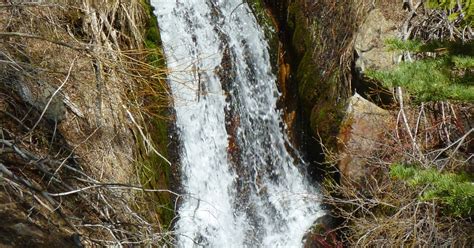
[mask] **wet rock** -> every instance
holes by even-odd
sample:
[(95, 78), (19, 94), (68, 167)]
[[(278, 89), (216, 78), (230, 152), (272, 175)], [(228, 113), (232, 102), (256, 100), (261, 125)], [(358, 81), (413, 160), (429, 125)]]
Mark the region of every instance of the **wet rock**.
[(388, 51), (385, 42), (388, 39), (396, 38), (398, 33), (396, 25), (393, 21), (386, 19), (380, 10), (374, 8), (368, 15), (364, 23), (362, 24), (357, 33), (354, 46), (358, 57), (355, 63), (356, 70), (361, 73), (362, 73), (368, 69), (384, 69), (389, 68), (395, 64), (396, 60), (396, 55), (394, 52)]
[[(62, 226), (58, 226), (56, 220), (55, 216), (49, 215), (43, 215), (42, 210), (31, 206), (25, 203), (12, 201), (11, 196), (3, 192), (0, 192), (0, 247), (59, 247), (66, 247), (79, 248), (83, 247), (80, 238), (77, 234), (70, 235), (69, 228)], [(0, 175), (0, 183), (3, 181)], [(28, 212), (34, 208), (34, 212)], [(34, 222), (31, 218), (35, 218)]]
[(327, 247), (342, 247), (342, 243), (337, 240), (337, 236), (333, 230), (336, 226), (335, 219), (331, 215), (325, 214), (317, 219), (314, 223), (310, 230), (304, 235), (303, 240), (304, 248)]
[(365, 177), (370, 175), (372, 170), (367, 164), (368, 160), (381, 143), (382, 134), (389, 126), (389, 120), (390, 116), (388, 112), (365, 99), (356, 93), (355, 95), (350, 98), (344, 119), (343, 120), (338, 137), (338, 146), (340, 162), (337, 164), (341, 174), (341, 183), (345, 184), (349, 182), (359, 184), (364, 182)]

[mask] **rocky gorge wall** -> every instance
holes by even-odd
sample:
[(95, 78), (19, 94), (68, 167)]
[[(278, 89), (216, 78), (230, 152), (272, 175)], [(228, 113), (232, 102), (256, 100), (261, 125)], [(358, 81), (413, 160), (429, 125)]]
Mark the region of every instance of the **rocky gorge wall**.
[[(108, 245), (123, 241), (162, 244), (171, 237), (166, 233), (174, 216), (174, 195), (169, 192), (132, 193), (119, 187), (142, 184), (146, 189), (178, 189), (180, 184), (172, 180), (180, 175), (160, 155), (174, 162), (178, 160), (174, 141), (169, 139), (172, 119), (165, 80), (165, 63), (160, 51), (160, 39), (157, 24), (147, 1), (65, 1), (60, 2), (73, 8), (58, 8), (57, 1), (23, 4), (0, 4), (0, 186), (0, 218), (5, 220), (0, 229), (0, 245), (13, 247), (57, 244), (61, 246)], [(278, 104), (283, 111), (290, 138), (305, 154), (311, 176), (318, 180), (331, 171), (317, 163), (324, 161), (322, 142), (329, 151), (342, 151), (338, 171), (345, 176), (361, 182), (373, 175), (379, 175), (383, 169), (366, 166), (373, 151), (389, 149), (393, 142), (380, 145), (379, 139), (384, 131), (395, 128), (393, 117), (397, 114), (377, 107), (366, 98), (381, 106), (385, 99), (372, 98), (369, 88), (377, 85), (361, 77), (365, 70), (387, 68), (396, 63), (400, 56), (385, 50), (384, 40), (397, 36), (405, 14), (399, 5), (391, 1), (377, 1), (376, 6), (363, 5), (362, 1), (249, 0), (250, 4), (268, 39), (282, 97)], [(308, 239), (307, 247), (320, 243), (324, 228), (316, 230)], [(446, 103), (425, 105), (426, 109), (431, 109), (458, 108)], [(445, 123), (445, 117), (434, 116), (431, 123)], [(79, 189), (80, 194), (57, 195)], [(460, 126), (454, 117), (449, 127)], [(323, 225), (332, 226), (332, 220), (322, 220)], [(386, 158), (394, 155), (382, 153)], [(122, 226), (127, 221), (134, 224)]]
[[(279, 80), (283, 95), (287, 124), (294, 133), (295, 138), (311, 163), (323, 160), (321, 142), (334, 151), (337, 144), (336, 138), (343, 116), (347, 98), (351, 95), (351, 70), (354, 52), (353, 44), (357, 28), (362, 18), (362, 14), (356, 13), (364, 13), (365, 7), (352, 1), (343, 1), (336, 4), (331, 1), (323, 1), (311, 3), (307, 1), (295, 0), (291, 1), (264, 1), (271, 10), (276, 21), (280, 43), (280, 76)], [(328, 171), (314, 164), (309, 167), (310, 174), (315, 178), (320, 179)]]
[[(455, 238), (449, 241), (442, 237), (427, 241), (426, 244), (456, 243), (462, 246), (470, 242), (465, 233), (472, 233), (472, 229), (464, 231), (470, 220), (450, 218), (443, 214), (449, 204), (420, 199), (420, 195), (426, 189), (418, 188), (417, 194), (393, 176), (394, 165), (405, 163), (408, 168), (427, 168), (445, 175), (455, 172), (461, 174), (470, 173), (471, 141), (459, 145), (464, 151), (451, 151), (468, 160), (454, 162), (456, 166), (450, 168), (438, 166), (440, 162), (449, 167), (449, 162), (441, 162), (439, 157), (429, 157), (441, 146), (445, 152), (453, 143), (443, 141), (454, 135), (457, 143), (472, 133), (472, 125), (464, 120), (472, 115), (467, 113), (465, 109), (472, 109), (470, 104), (443, 99), (439, 102), (416, 102), (417, 95), (402, 87), (388, 86), (366, 75), (373, 71), (388, 71), (404, 60), (409, 63), (424, 56), (413, 57), (390, 46), (390, 40), (427, 39), (427, 32), (433, 36), (433, 29), (441, 37), (452, 39), (456, 35), (437, 25), (447, 9), (435, 10), (422, 4), (412, 5), (411, 2), (379, 1), (364, 5), (363, 1), (294, 1), (266, 1), (278, 23), (279, 36), (288, 66), (280, 64), (280, 71), (289, 71), (288, 80), (281, 84), (292, 97), (284, 107), (295, 107), (296, 121), (293, 130), (299, 137), (301, 147), (310, 163), (309, 171), (317, 179), (324, 177), (324, 201), (334, 209), (330, 214), (340, 218), (320, 219), (306, 237), (306, 247), (321, 245), (331, 247), (342, 247), (341, 239), (348, 245), (372, 245), (379, 240), (390, 240), (395, 244), (421, 244), (426, 242), (419, 237), (427, 237), (435, 229), (441, 228)], [(418, 228), (428, 215), (439, 219), (426, 228)], [(430, 72), (413, 73), (404, 77), (415, 84), (418, 77)], [(428, 206), (441, 212), (425, 211), (422, 215), (417, 206)], [(326, 231), (335, 225), (334, 219), (338, 222), (339, 238), (332, 232)], [(451, 114), (459, 117), (442, 117), (448, 105), (451, 109)], [(472, 40), (462, 37), (460, 43), (472, 47)], [(463, 22), (448, 21), (444, 18), (444, 23), (451, 27)], [(466, 49), (461, 53), (466, 56), (472, 50)], [(435, 52), (427, 57), (444, 56)], [(327, 167), (321, 166), (317, 162), (331, 164)], [(452, 126), (441, 132), (442, 126)], [(459, 122), (456, 128), (450, 121)], [(433, 187), (431, 183), (426, 183), (424, 187)], [(392, 204), (390, 208), (386, 208), (387, 201)], [(415, 201), (416, 209), (410, 208)], [(420, 128), (422, 118), (425, 126)], [(413, 235), (416, 231), (422, 236)], [(372, 233), (376, 229), (380, 231)]]
[[(369, 69), (384, 69), (395, 65), (398, 54), (388, 51), (384, 42), (388, 39), (398, 37), (398, 29), (402, 21), (398, 4), (381, 1), (374, 5), (367, 4), (362, 1), (344, 1), (336, 3), (329, 1), (312, 2), (296, 0), (285, 1), (263, 1), (272, 13), (279, 37), (279, 82), (283, 95), (283, 104), (286, 116), (293, 116), (293, 118), (284, 118), (307, 155), (310, 162), (323, 162), (321, 142), (328, 153), (336, 152), (341, 146), (338, 140), (340, 128), (346, 126), (343, 122), (350, 96), (356, 92), (367, 98), (371, 98), (371, 90), (380, 86), (363, 78), (363, 73)], [(315, 177), (321, 179), (327, 170), (312, 164), (310, 171)], [(380, 102), (378, 98), (373, 100)]]

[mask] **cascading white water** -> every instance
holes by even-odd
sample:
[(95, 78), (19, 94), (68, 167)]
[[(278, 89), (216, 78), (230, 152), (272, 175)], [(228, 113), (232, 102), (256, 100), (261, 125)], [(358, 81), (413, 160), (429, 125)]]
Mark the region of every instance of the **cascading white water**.
[(264, 35), (246, 2), (241, 0), (151, 0), (159, 23), (167, 64), (171, 71), (168, 80), (173, 94), (177, 128), (182, 146), (180, 153), (182, 180), (185, 197), (178, 210), (179, 220), (175, 225), (179, 247), (298, 247), (302, 245), (303, 235), (322, 212), (319, 208), (316, 190), (308, 184), (298, 168), (303, 162), (290, 156), (280, 113), (275, 106), (279, 96), (275, 76), (272, 72), (267, 44)]

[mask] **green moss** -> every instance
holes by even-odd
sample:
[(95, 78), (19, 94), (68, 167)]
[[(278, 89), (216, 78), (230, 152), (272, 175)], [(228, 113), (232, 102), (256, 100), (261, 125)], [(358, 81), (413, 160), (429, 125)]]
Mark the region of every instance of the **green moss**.
[(321, 73), (322, 68), (316, 62), (313, 56), (315, 51), (322, 49), (320, 46), (318, 41), (314, 40), (312, 34), (317, 27), (317, 24), (307, 26), (309, 24), (304, 20), (304, 16), (296, 3), (294, 3), (291, 8), (294, 16), (293, 18), (295, 25), (295, 29), (293, 33), (292, 40), (293, 47), (298, 57), (300, 57), (296, 73), (296, 77), (298, 84), (298, 91), (300, 99), (302, 100), (303, 106), (311, 106), (310, 108), (306, 107), (306, 109), (312, 109), (312, 105), (317, 101), (319, 96), (327, 89), (329, 82), (325, 82)]
[(311, 112), (310, 119), (310, 125), (312, 130), (323, 139), (323, 143), (327, 146), (328, 149), (335, 149), (337, 146), (337, 138), (340, 128), (341, 130), (340, 124), (342, 121), (344, 114), (344, 105), (342, 102), (335, 105), (329, 101), (319, 101), (314, 106)]
[[(142, 186), (149, 189), (169, 189), (171, 173), (171, 167), (156, 154), (153, 151), (148, 153), (142, 153), (138, 162), (139, 170), (139, 176)], [(169, 227), (174, 215), (172, 196), (168, 193), (162, 193), (155, 192), (151, 193), (147, 193), (148, 202), (153, 206), (150, 206), (158, 215), (160, 220), (160, 224), (165, 228)], [(165, 142), (168, 140), (167, 133), (167, 124), (157, 119), (153, 119), (151, 124), (152, 130), (148, 130), (152, 135), (151, 139), (155, 142), (155, 146), (163, 156), (167, 157), (168, 155)], [(140, 149), (142, 152), (146, 150), (143, 140), (139, 140), (140, 144)]]
[(312, 19), (308, 17), (301, 1), (294, 1), (289, 6), (288, 27), (291, 34), (291, 41), (292, 53), (294, 54), (293, 63), (297, 65), (294, 73), (296, 84), (298, 88), (298, 95), (302, 110), (303, 118), (309, 121), (309, 125), (314, 136), (320, 136), (329, 148), (335, 148), (337, 132), (343, 111), (343, 106), (337, 102), (339, 86), (341, 82), (339, 75), (341, 71), (337, 67), (339, 58), (328, 56), (325, 41), (321, 40), (320, 32), (326, 32), (317, 19)]
[(308, 37), (306, 37), (307, 33), (307, 31), (303, 25), (299, 25), (297, 21), (295, 28), (292, 39), (292, 44), (294, 44), (294, 47), (297, 54), (301, 55), (305, 53), (306, 49), (307, 49), (305, 45), (306, 43), (306, 39), (308, 39)]
[(277, 69), (278, 60), (279, 40), (277, 32), (276, 33), (277, 28), (271, 17), (265, 8), (265, 5), (262, 0), (248, 0), (247, 2), (252, 11), (256, 18), (259, 25), (263, 30), (267, 41), (269, 46), (270, 58), (273, 67), (275, 73)]
[[(149, 82), (147, 87), (151, 87), (152, 92), (158, 92), (160, 95), (152, 95), (145, 96), (145, 106), (150, 112), (146, 121), (147, 132), (150, 136), (151, 141), (156, 149), (165, 157), (169, 157), (168, 152), (169, 137), (168, 130), (168, 113), (166, 108), (156, 106), (168, 106), (168, 100), (166, 93), (167, 91), (165, 83), (159, 82), (164, 79), (154, 79), (158, 82)], [(138, 160), (137, 164), (139, 177), (141, 183), (145, 188), (152, 189), (170, 189), (171, 176), (171, 166), (161, 159), (158, 155), (151, 151), (147, 153), (147, 150), (141, 136), (138, 135), (137, 141), (139, 145), (138, 152)], [(153, 13), (153, 8), (150, 4), (150, 0), (143, 0), (142, 5), (147, 14), (147, 22), (145, 26), (144, 44), (147, 50), (146, 59), (147, 63), (155, 67), (160, 71), (166, 71), (166, 64), (163, 56), (161, 39), (159, 30), (157, 20)], [(172, 196), (168, 193), (162, 193), (155, 192), (151, 193), (146, 193), (146, 199), (149, 206), (158, 216), (162, 227), (168, 228), (172, 220), (175, 216)]]
[(314, 104), (318, 96), (318, 89), (323, 83), (321, 80), (321, 75), (320, 77), (319, 72), (317, 69), (317, 66), (313, 61), (311, 53), (306, 52), (300, 62), (298, 66), (296, 74), (296, 78), (298, 82), (298, 92), (301, 99), (304, 105), (310, 105)]
[(145, 48), (149, 50), (147, 57), (148, 62), (153, 65), (159, 68), (166, 68), (166, 64), (163, 56), (162, 43), (157, 19), (153, 13), (154, 7), (150, 4), (150, 0), (142, 0), (142, 5), (147, 15), (147, 21), (145, 27), (145, 33), (144, 38)]
[(312, 38), (310, 34), (309, 36), (310, 31), (304, 20), (304, 16), (300, 8), (299, 3), (295, 2), (290, 5), (289, 14), (290, 18), (288, 18), (292, 24), (292, 46), (295, 56), (294, 60), (297, 61), (297, 68), (295, 74), (298, 87), (298, 94), (299, 98), (302, 103), (303, 111), (307, 113), (312, 109), (317, 97), (317, 93), (316, 90), (321, 82), (321, 78), (318, 74), (318, 66), (314, 63), (312, 51), (317, 48), (311, 48)]
[(147, 20), (145, 28), (145, 39), (147, 43), (148, 41), (150, 46), (151, 45), (156, 48), (157, 47), (161, 47), (161, 39), (159, 30), (158, 26), (158, 22), (153, 12), (154, 11), (154, 7), (150, 4), (150, 0), (142, 0), (142, 5), (147, 15)]
[(295, 3), (290, 4), (290, 8), (289, 13), (292, 18), (289, 18), (293, 32), (292, 39), (292, 44), (297, 56), (303, 58), (306, 54), (304, 53), (311, 53), (312, 50), (317, 48), (313, 46), (313, 38), (311, 34), (314, 30), (310, 30), (316, 26), (309, 26), (305, 17), (300, 7), (300, 4), (295, 2)]
[(298, 9), (298, 5), (294, 2), (288, 5), (288, 15), (287, 22), (286, 22), (288, 30), (294, 30), (296, 29), (296, 25), (294, 19), (295, 16)]

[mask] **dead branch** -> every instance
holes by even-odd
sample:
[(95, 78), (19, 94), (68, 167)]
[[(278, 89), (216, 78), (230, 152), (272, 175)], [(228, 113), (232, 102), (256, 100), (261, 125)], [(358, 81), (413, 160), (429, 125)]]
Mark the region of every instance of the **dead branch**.
[(135, 120), (133, 116), (130, 112), (126, 107), (124, 104), (123, 107), (126, 111), (129, 117), (133, 123), (139, 131), (142, 137), (146, 143), (152, 150), (153, 152), (165, 161), (168, 165), (172, 165), (170, 161), (167, 159), (160, 153), (155, 149), (153, 145), (146, 136), (143, 132), (142, 129)]
[(54, 91), (43, 110), (38, 119), (31, 129), (30, 128), (29, 133), (31, 133), (37, 126), (42, 119), (47, 110), (53, 99), (62, 88), (67, 82), (71, 74), (72, 69), (77, 58), (77, 56), (76, 56), (71, 63), (69, 69), (65, 78), (59, 87)]
[(415, 138), (412, 133), (404, 108), (403, 95), (401, 87), (397, 87), (397, 93), (400, 106), (400, 112), (399, 112), (403, 119), (403, 122), (405, 126), (407, 132), (410, 138), (412, 145), (414, 151), (417, 152), (420, 157), (421, 160), (425, 160), (423, 155), (418, 144), (415, 139)]
[(0, 32), (0, 36), (7, 37), (17, 37), (35, 39), (42, 40), (51, 43), (69, 48), (80, 52), (88, 51), (91, 49), (86, 45), (82, 45), (84, 46), (79, 47), (63, 42), (59, 41), (55, 41), (38, 35), (24, 33), (14, 32)]
[(53, 193), (47, 193), (48, 195), (56, 197), (61, 196), (66, 196), (79, 193), (82, 192), (92, 189), (100, 188), (115, 189), (130, 190), (134, 190), (146, 192), (164, 192), (172, 194), (176, 196), (180, 196), (181, 195), (170, 190), (164, 189), (147, 189), (143, 187), (138, 186), (130, 185), (115, 183), (99, 183), (101, 184), (95, 183), (97, 184), (73, 190), (67, 192)]

